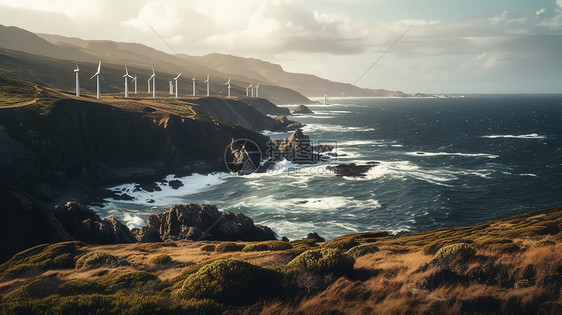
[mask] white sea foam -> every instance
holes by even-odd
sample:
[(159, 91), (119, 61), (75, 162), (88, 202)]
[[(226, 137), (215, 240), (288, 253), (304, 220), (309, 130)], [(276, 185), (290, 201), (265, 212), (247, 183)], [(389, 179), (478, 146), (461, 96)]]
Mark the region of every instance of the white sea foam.
[(102, 209), (109, 209), (115, 207), (115, 202), (123, 204), (132, 204), (148, 206), (169, 206), (178, 203), (186, 202), (183, 197), (212, 189), (216, 186), (224, 183), (226, 178), (232, 175), (224, 173), (214, 173), (209, 175), (195, 174), (185, 177), (175, 178), (173, 174), (166, 177), (166, 181), (177, 180), (181, 182), (183, 186), (175, 190), (166, 183), (159, 183), (155, 184), (162, 190), (150, 192), (142, 190), (135, 191), (135, 183), (125, 184), (108, 188), (113, 192), (126, 194), (134, 198), (132, 200), (122, 200), (116, 201), (111, 198), (105, 199), (106, 203)]
[(374, 128), (364, 127), (351, 127), (339, 125), (319, 124), (308, 124), (302, 128), (305, 133), (319, 131), (342, 132), (365, 132), (372, 131), (376, 130)]
[(481, 136), (484, 138), (488, 138), (492, 139), (499, 138), (505, 138), (524, 139), (544, 139), (547, 137), (546, 136), (535, 134), (537, 133), (530, 133), (532, 134), (514, 135), (495, 135)]
[(141, 227), (145, 225), (145, 221), (140, 217), (138, 215), (127, 213), (129, 212), (124, 212), (122, 219), (124, 222), (125, 220), (126, 225), (129, 229)]
[(445, 156), (453, 156), (474, 157), (481, 157), (493, 159), (500, 157), (497, 155), (490, 154), (484, 153), (464, 153), (436, 152), (426, 152), (419, 151), (415, 152), (405, 152), (404, 154), (412, 156), (421, 157)]

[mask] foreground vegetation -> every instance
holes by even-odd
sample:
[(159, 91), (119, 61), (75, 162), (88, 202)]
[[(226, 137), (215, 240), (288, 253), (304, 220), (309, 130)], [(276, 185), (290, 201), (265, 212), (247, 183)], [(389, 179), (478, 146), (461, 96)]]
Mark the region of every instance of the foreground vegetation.
[(307, 239), (288, 242), (177, 242), (91, 246), (76, 241), (38, 246), (20, 253), (0, 266), (0, 312), (8, 314), (50, 313), (56, 314), (111, 313), (218, 313), (222, 312), (277, 313), (404, 313), (562, 313), (562, 208), (543, 210), (474, 226), (439, 230), (395, 237), (385, 232), (371, 232), (346, 235), (328, 242)]

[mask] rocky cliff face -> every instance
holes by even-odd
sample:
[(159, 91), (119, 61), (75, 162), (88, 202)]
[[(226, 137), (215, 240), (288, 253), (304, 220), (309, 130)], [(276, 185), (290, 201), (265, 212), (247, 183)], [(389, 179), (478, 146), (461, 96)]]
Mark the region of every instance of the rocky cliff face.
[(91, 244), (107, 244), (130, 243), (136, 242), (136, 240), (127, 227), (113, 217), (102, 220), (98, 215), (87, 207), (74, 202), (69, 202), (63, 205), (56, 205), (54, 214), (57, 219), (74, 240), (79, 240)]
[(334, 147), (330, 145), (314, 145), (308, 136), (304, 134), (301, 129), (297, 129), (287, 138), (272, 141), (270, 146), (272, 150), (271, 155), (272, 160), (276, 161), (284, 159), (299, 164), (311, 164), (319, 162), (324, 158), (320, 153), (331, 151)]
[(223, 160), (224, 153), (232, 139), (246, 138), (264, 147), (268, 138), (244, 128), (212, 120), (200, 121), (160, 112), (145, 113), (121, 109), (107, 105), (69, 99), (62, 99), (49, 106), (32, 106), (10, 109), (3, 109), (0, 119), (0, 173), (6, 182), (28, 192), (35, 192), (42, 189), (41, 183), (48, 183), (51, 187), (58, 182), (62, 183), (71, 181), (92, 184), (129, 179), (139, 174), (170, 171), (214, 171), (226, 169)]
[(248, 129), (256, 131), (268, 130), (277, 131), (291, 130), (294, 129), (290, 125), (293, 121), (285, 122), (279, 121), (269, 117), (264, 113), (269, 112), (286, 112), (263, 98), (260, 102), (257, 98), (250, 101), (251, 106), (245, 102), (229, 99), (229, 100), (218, 98), (203, 98), (191, 101), (198, 105), (194, 109), (208, 114), (218, 118)]
[(147, 225), (139, 229), (134, 229), (133, 232), (139, 242), (158, 242), (168, 240), (237, 240), (244, 241), (275, 240), (275, 234), (270, 228), (254, 224), (252, 219), (240, 213), (221, 212), (213, 205), (205, 205), (189, 204), (187, 205), (176, 205), (166, 212), (156, 215), (150, 215)]

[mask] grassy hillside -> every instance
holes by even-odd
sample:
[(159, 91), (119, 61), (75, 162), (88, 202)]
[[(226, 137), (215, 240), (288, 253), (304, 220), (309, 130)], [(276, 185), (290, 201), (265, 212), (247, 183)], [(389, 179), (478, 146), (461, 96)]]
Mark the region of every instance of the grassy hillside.
[(445, 229), (395, 237), (383, 232), (375, 232), (352, 234), (324, 243), (311, 240), (255, 242), (174, 242), (101, 246), (93, 246), (75, 242), (41, 245), (18, 254), (0, 267), (0, 308), (3, 313), (80, 312), (136, 313), (140, 312), (163, 313), (213, 313), (225, 311), (257, 313), (429, 313), (560, 313), (562, 306), (560, 291), (562, 287), (562, 208), (542, 210), (468, 227)]

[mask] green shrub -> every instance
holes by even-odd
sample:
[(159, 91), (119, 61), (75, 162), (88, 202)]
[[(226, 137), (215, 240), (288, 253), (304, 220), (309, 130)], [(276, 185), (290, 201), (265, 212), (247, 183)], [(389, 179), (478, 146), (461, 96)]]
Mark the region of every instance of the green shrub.
[(168, 265), (172, 263), (173, 262), (172, 258), (168, 255), (164, 254), (161, 254), (154, 257), (150, 260), (151, 263), (155, 265)]
[(185, 299), (200, 299), (209, 298), (219, 302), (234, 305), (241, 305), (250, 304), (261, 298), (274, 295), (279, 292), (281, 287), (280, 282), (281, 276), (274, 271), (270, 270), (241, 261), (229, 259), (219, 259), (202, 267), (196, 272), (187, 277), (177, 295), (178, 296)]
[(250, 244), (244, 247), (243, 251), (245, 252), (258, 251), (277, 251), (288, 250), (293, 248), (293, 246), (287, 242), (275, 241), (265, 241), (267, 242), (262, 242), (254, 244)]
[(468, 245), (464, 243), (457, 243), (453, 244), (444, 246), (440, 249), (439, 249), (435, 255), (435, 259), (441, 260), (450, 257), (459, 257), (463, 259), (467, 259), (473, 257), (476, 252), (473, 248)]
[(547, 246), (552, 246), (556, 244), (556, 243), (550, 240), (543, 240), (545, 241), (540, 241), (532, 245), (533, 248), (537, 248)]
[(239, 244), (232, 242), (224, 242), (226, 243), (221, 243), (219, 244), (215, 247), (215, 251), (222, 253), (225, 252), (234, 252), (244, 250), (242, 249), (246, 246), (243, 244)]
[(215, 251), (215, 248), (216, 246), (212, 244), (207, 244), (209, 245), (205, 245), (200, 248), (203, 251), (210, 252)]
[(326, 248), (324, 249), (309, 250), (301, 254), (292, 260), (287, 266), (302, 269), (320, 274), (347, 274), (353, 270), (354, 258), (337, 249)]
[(0, 266), (0, 272), (4, 278), (11, 278), (28, 275), (32, 276), (36, 275), (38, 271), (42, 271), (52, 269), (61, 269), (74, 268), (75, 260), (75, 256), (79, 253), (78, 248), (84, 244), (77, 242), (63, 242), (48, 245), (44, 244), (23, 251), (15, 255), (9, 260)]
[(86, 279), (73, 279), (62, 283), (55, 292), (63, 296), (102, 293), (104, 292), (105, 288), (102, 284), (98, 283), (98, 281)]
[(325, 244), (324, 245), (323, 247), (329, 248), (333, 248), (345, 251), (350, 249), (356, 246), (360, 245), (360, 243), (353, 239), (343, 239), (339, 240), (334, 240), (329, 242)]
[(119, 263), (117, 258), (111, 255), (105, 253), (99, 252), (88, 252), (80, 257), (76, 262), (76, 269), (80, 269), (84, 268), (89, 269), (97, 268), (103, 266), (117, 266)]
[(346, 252), (349, 255), (355, 258), (356, 259), (359, 257), (369, 254), (374, 253), (379, 251), (379, 248), (371, 244), (362, 244), (364, 245), (359, 245), (352, 248)]

